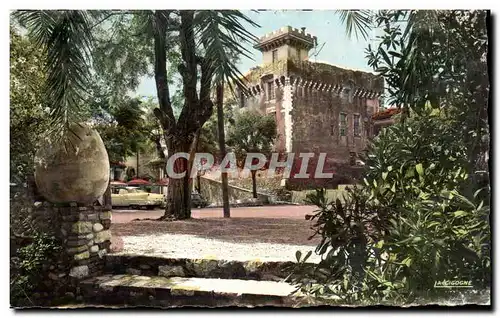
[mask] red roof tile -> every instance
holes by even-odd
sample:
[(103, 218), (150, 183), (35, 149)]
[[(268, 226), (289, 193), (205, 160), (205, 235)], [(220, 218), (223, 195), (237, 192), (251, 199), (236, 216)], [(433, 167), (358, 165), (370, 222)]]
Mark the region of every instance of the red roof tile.
[(401, 112), (401, 109), (396, 107), (391, 107), (393, 108), (388, 108), (380, 111), (372, 115), (372, 119), (375, 120), (381, 120), (389, 118), (396, 114), (397, 114)]

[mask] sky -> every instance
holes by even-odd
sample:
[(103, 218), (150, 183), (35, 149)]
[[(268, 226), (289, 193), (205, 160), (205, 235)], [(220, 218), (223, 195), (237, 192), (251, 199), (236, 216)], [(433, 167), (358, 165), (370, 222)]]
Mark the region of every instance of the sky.
[[(318, 50), (325, 43), (323, 47), (316, 58), (318, 62), (325, 62), (347, 68), (363, 70), (364, 71), (373, 71), (367, 64), (367, 62), (365, 50), (370, 40), (364, 40), (361, 36), (358, 40), (354, 35), (350, 39), (346, 34), (345, 27), (341, 22), (339, 16), (332, 10), (296, 11), (274, 10), (272, 11), (262, 11), (258, 12), (244, 11), (244, 13), (260, 26), (260, 28), (249, 26), (248, 30), (258, 37), (259, 37), (288, 25), (298, 29), (305, 27), (307, 33), (317, 37), (318, 43)], [(248, 45), (248, 49), (254, 53), (253, 61), (245, 57), (242, 58), (238, 67), (243, 74), (253, 66), (261, 64), (262, 60), (261, 52)], [(142, 96), (156, 96), (156, 88), (153, 78), (143, 78), (139, 87), (136, 93)], [(315, 61), (315, 58), (311, 57), (310, 61)]]

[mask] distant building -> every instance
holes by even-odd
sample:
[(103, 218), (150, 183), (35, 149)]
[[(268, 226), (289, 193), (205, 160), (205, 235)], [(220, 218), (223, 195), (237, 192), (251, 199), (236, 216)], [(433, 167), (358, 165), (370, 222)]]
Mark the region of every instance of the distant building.
[(123, 181), (125, 177), (125, 170), (127, 167), (126, 163), (114, 161), (110, 161), (110, 180), (113, 181)]
[(145, 152), (142, 151), (138, 154), (136, 154), (127, 158), (125, 163), (133, 177), (138, 178), (150, 180), (159, 180), (165, 177), (165, 170), (164, 172), (165, 161), (157, 156), (156, 152)]
[[(317, 43), (316, 37), (305, 32), (305, 27), (300, 30), (287, 26), (262, 37), (255, 48), (262, 52), (263, 65), (252, 68), (245, 76), (249, 83), (247, 92), (238, 91), (239, 107), (243, 109), (253, 108), (265, 113), (275, 115), (279, 137), (274, 147), (277, 151), (297, 154), (306, 152), (327, 153), (327, 162), (324, 171), (335, 171), (334, 180), (302, 180), (290, 178), (287, 182), (287, 188), (311, 188), (319, 186), (334, 187), (339, 183), (345, 183), (359, 176), (359, 168), (355, 167), (358, 155), (365, 149), (368, 139), (374, 136), (372, 117), (379, 109), (379, 98), (383, 91), (383, 79), (371, 73), (362, 71), (343, 68), (325, 63), (309, 62), (309, 52)], [(314, 173), (313, 166), (310, 171)]]

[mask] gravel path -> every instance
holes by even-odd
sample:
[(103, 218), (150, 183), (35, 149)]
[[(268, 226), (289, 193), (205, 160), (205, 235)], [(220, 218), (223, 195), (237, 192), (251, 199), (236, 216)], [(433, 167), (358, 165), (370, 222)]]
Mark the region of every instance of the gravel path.
[(238, 243), (208, 238), (204, 238), (193, 235), (179, 234), (157, 234), (153, 235), (131, 236), (123, 236), (123, 249), (120, 253), (181, 258), (209, 258), (229, 260), (238, 260), (242, 261), (249, 260), (274, 261), (296, 261), (295, 253), (298, 249), (304, 254), (313, 249), (313, 253), (308, 261), (313, 262), (319, 262), (319, 256), (314, 255), (314, 246), (308, 245), (299, 245), (268, 243), (255, 242), (249, 243)]
[[(231, 218), (278, 218), (304, 220), (306, 214), (313, 214), (317, 207), (309, 205), (278, 205), (274, 206), (242, 207), (231, 207), (230, 211), (231, 215)], [(128, 223), (135, 219), (156, 219), (164, 215), (164, 210), (159, 209), (148, 211), (146, 210), (114, 209), (112, 214), (113, 218), (112, 223)], [(204, 208), (202, 209), (192, 209), (192, 217), (196, 219), (205, 218), (223, 218), (223, 208)]]
[(315, 233), (311, 228), (312, 222), (298, 219), (287, 219), (283, 218), (279, 219), (265, 218), (232, 218), (228, 219), (220, 218), (208, 218), (204, 219), (194, 219), (170, 222), (144, 220), (125, 223), (117, 223), (111, 225), (111, 230), (114, 238), (133, 236), (149, 236), (154, 237), (166, 234), (182, 234), (191, 235), (204, 238), (226, 241), (234, 243), (261, 243), (316, 246), (320, 241), (320, 237), (309, 238)]
[[(313, 222), (305, 220), (304, 216), (313, 212), (314, 207), (308, 206), (276, 206), (270, 207), (231, 208), (231, 219), (222, 218), (222, 209), (211, 209), (193, 210), (193, 219), (171, 222), (164, 222), (144, 219), (148, 218), (154, 219), (153, 212), (163, 213), (163, 211), (113, 211), (112, 236), (112, 250), (118, 253), (152, 255), (165, 257), (188, 258), (212, 258), (230, 260), (253, 260), (257, 259), (269, 261), (296, 261), (295, 253), (298, 249), (304, 254), (314, 249), (319, 242), (319, 237), (309, 238), (314, 232), (311, 228)], [(314, 253), (309, 260), (320, 260)], [(131, 221), (135, 219), (142, 219), (141, 221)]]

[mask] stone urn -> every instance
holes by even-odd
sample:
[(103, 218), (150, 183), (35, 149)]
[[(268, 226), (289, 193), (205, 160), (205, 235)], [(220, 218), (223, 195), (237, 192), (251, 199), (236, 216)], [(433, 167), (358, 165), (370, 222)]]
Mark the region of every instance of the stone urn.
[(109, 182), (110, 165), (107, 152), (103, 142), (97, 131), (90, 128), (85, 124), (72, 124), (67, 134), (57, 142), (46, 138), (40, 145), (35, 157), (35, 180), (39, 193), (48, 201), (54, 203), (67, 203), (74, 202), (82, 204), (91, 204), (105, 193)]

